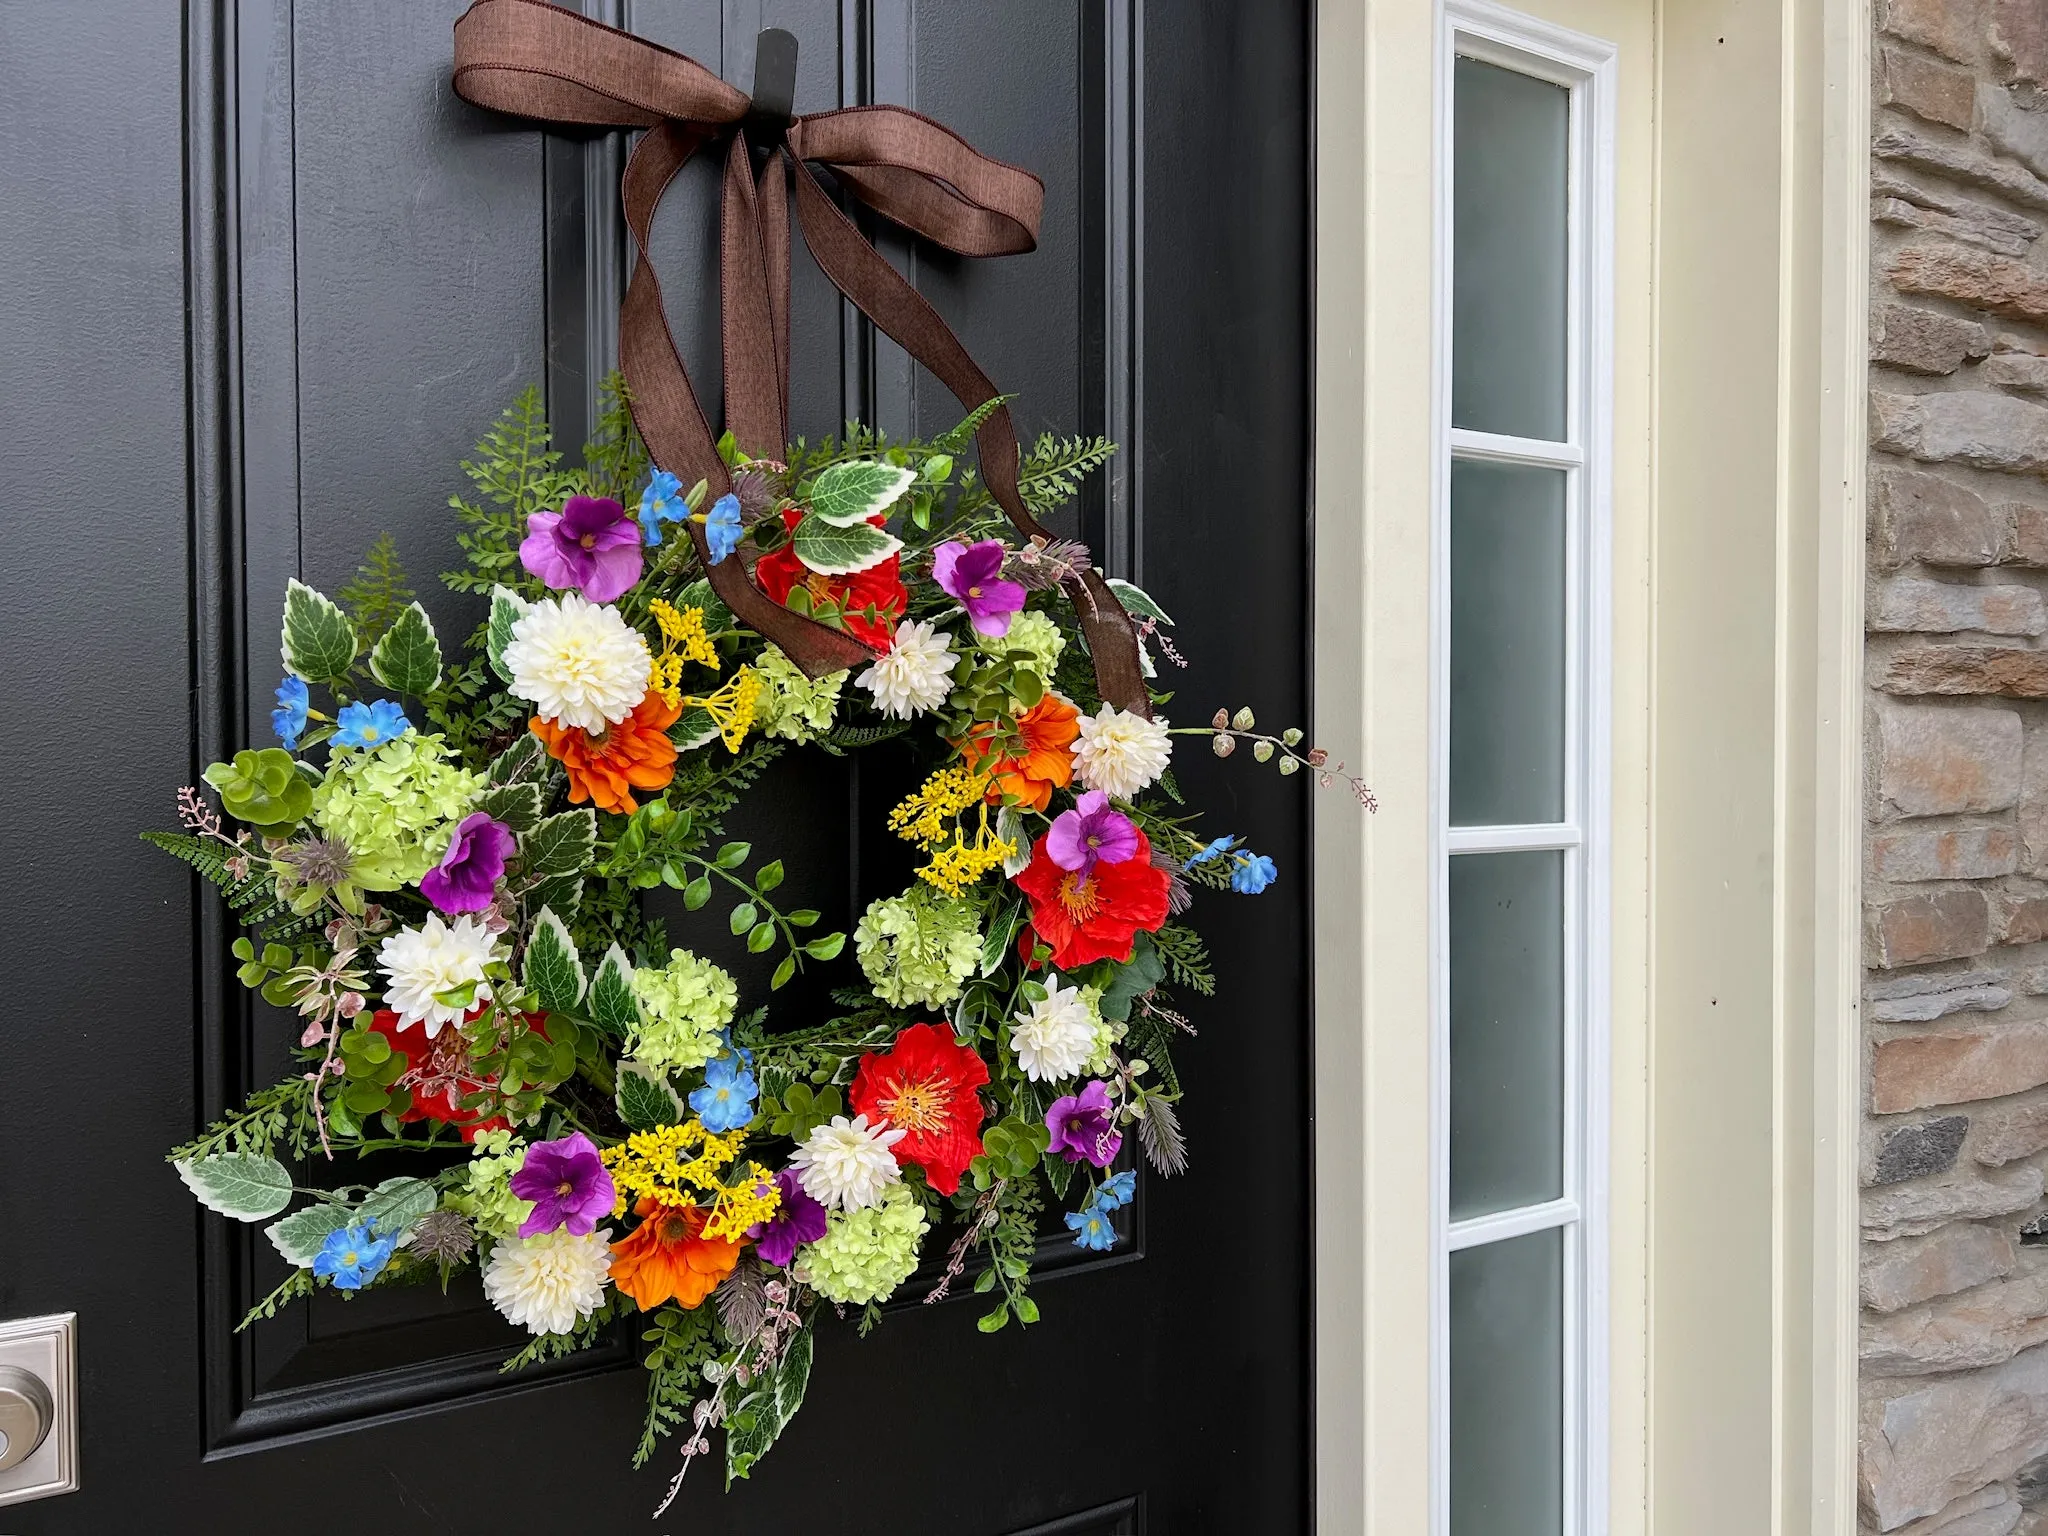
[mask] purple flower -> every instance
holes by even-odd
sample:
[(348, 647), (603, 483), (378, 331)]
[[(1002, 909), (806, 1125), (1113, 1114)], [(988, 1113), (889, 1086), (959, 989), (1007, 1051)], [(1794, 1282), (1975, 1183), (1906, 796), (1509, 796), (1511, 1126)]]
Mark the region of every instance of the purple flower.
[(492, 906), (495, 887), (516, 844), (510, 828), (481, 811), (468, 815), (457, 827), (440, 863), (418, 882), (422, 894), (441, 912), (452, 914), (483, 912)]
[(936, 583), (963, 605), (976, 632), (993, 637), (1005, 636), (1010, 626), (1010, 616), (1023, 608), (1026, 592), (1021, 584), (999, 578), (1006, 550), (999, 540), (985, 540), (969, 546), (953, 540), (940, 544), (934, 552), (933, 567)]
[(1060, 1098), (1047, 1110), (1046, 1123), (1052, 1137), (1049, 1150), (1058, 1152), (1071, 1163), (1086, 1161), (1097, 1167), (1107, 1167), (1116, 1157), (1121, 1145), (1121, 1134), (1112, 1127), (1113, 1112), (1106, 1083), (1094, 1079), (1078, 1094)]
[(781, 1199), (775, 1214), (767, 1221), (755, 1224), (748, 1231), (762, 1259), (776, 1266), (787, 1267), (799, 1246), (816, 1241), (826, 1235), (826, 1208), (803, 1189), (797, 1170), (786, 1168), (774, 1175)]
[(613, 601), (639, 581), (643, 566), (643, 531), (638, 521), (613, 499), (569, 497), (561, 513), (533, 513), (528, 520), (528, 535), (519, 548), (524, 567), (555, 590), (578, 589), (594, 604)]
[(614, 1183), (594, 1144), (580, 1131), (558, 1140), (536, 1144), (528, 1149), (521, 1167), (510, 1178), (510, 1190), (521, 1199), (533, 1201), (536, 1207), (518, 1229), (522, 1238), (551, 1232), (565, 1225), (572, 1236), (588, 1236), (598, 1220), (609, 1215), (617, 1198)]
[(1064, 812), (1054, 821), (1047, 838), (1047, 854), (1061, 868), (1078, 873), (1084, 881), (1098, 862), (1116, 865), (1135, 857), (1138, 847), (1137, 831), (1130, 819), (1110, 808), (1106, 792), (1090, 791), (1079, 796), (1076, 809)]

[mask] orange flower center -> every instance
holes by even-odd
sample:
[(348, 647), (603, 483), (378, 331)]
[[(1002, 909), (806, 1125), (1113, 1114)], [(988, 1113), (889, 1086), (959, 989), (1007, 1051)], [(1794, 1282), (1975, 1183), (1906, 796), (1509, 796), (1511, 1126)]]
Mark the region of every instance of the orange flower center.
[(894, 1096), (880, 1099), (879, 1104), (893, 1126), (920, 1132), (944, 1130), (949, 1118), (944, 1097), (936, 1085), (928, 1081), (920, 1082), (898, 1082), (894, 1087)]
[(833, 599), (832, 578), (820, 573), (812, 572), (805, 579), (804, 586), (814, 599), (820, 601)]
[(1069, 917), (1079, 924), (1085, 924), (1099, 914), (1104, 905), (1104, 899), (1099, 886), (1091, 875), (1085, 878), (1071, 872), (1063, 877), (1057, 893), (1058, 901)]
[(658, 1233), (660, 1241), (665, 1246), (679, 1244), (690, 1238), (689, 1225), (682, 1211), (673, 1209), (665, 1212), (659, 1221)]

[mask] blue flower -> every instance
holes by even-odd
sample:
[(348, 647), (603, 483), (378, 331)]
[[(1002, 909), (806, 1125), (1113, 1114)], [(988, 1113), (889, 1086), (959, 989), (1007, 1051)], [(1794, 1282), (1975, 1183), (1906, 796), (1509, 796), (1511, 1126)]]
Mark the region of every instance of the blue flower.
[(367, 704), (359, 702), (344, 706), (337, 715), (335, 740), (338, 745), (353, 747), (375, 747), (404, 735), (412, 728), (400, 705), (389, 699)]
[(1231, 835), (1225, 835), (1214, 840), (1208, 844), (1199, 852), (1186, 861), (1182, 869), (1188, 870), (1217, 858), (1229, 850), (1237, 839)]
[(705, 1068), (705, 1084), (690, 1095), (689, 1104), (708, 1131), (722, 1135), (740, 1129), (752, 1120), (758, 1087), (754, 1075), (736, 1055), (722, 1055), (711, 1060)]
[(1277, 879), (1277, 869), (1270, 856), (1242, 854), (1238, 856), (1230, 877), (1231, 888), (1239, 894), (1254, 895), (1263, 891)]
[(1069, 1228), (1076, 1233), (1074, 1241), (1077, 1246), (1094, 1251), (1107, 1251), (1113, 1247), (1117, 1236), (1105, 1210), (1092, 1201), (1079, 1211), (1067, 1213), (1064, 1218)]
[(1114, 1175), (1097, 1188), (1090, 1203), (1106, 1210), (1112, 1210), (1128, 1204), (1133, 1197), (1136, 1176), (1134, 1171), (1127, 1170)]
[(375, 1223), (361, 1224), (352, 1223), (329, 1234), (315, 1257), (312, 1268), (316, 1276), (328, 1279), (338, 1289), (352, 1291), (360, 1288), (373, 1279), (388, 1263), (396, 1247), (397, 1237), (378, 1235)]
[(740, 503), (735, 495), (728, 493), (714, 503), (705, 519), (705, 532), (710, 549), (712, 565), (719, 563), (732, 554), (740, 541), (743, 532)]
[(271, 720), (274, 732), (287, 750), (296, 751), (299, 738), (307, 726), (310, 703), (308, 684), (295, 675), (286, 674), (275, 690), (276, 708), (272, 711)]
[(652, 475), (640, 499), (638, 517), (643, 529), (645, 545), (658, 548), (663, 541), (660, 525), (664, 522), (680, 521), (688, 515), (688, 508), (682, 496), (679, 479), (670, 472), (657, 470)]

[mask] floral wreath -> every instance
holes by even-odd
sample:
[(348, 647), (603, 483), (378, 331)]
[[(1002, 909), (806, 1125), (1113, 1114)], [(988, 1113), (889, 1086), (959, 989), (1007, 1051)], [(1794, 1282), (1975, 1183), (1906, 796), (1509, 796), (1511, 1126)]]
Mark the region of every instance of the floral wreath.
[[(206, 1207), (264, 1229), (293, 1272), (242, 1326), (306, 1294), (439, 1279), (474, 1264), (492, 1305), (534, 1336), (508, 1370), (591, 1346), (627, 1311), (643, 1314), (649, 1405), (635, 1465), (680, 1429), (685, 1469), (723, 1427), (728, 1485), (765, 1452), (802, 1400), (820, 1308), (859, 1311), (862, 1329), (944, 1241), (934, 1301), (963, 1279), (994, 1299), (981, 1331), (1038, 1320), (1028, 1281), (1050, 1201), (1082, 1249), (1110, 1250), (1137, 1177), (1126, 1139), (1165, 1177), (1188, 1166), (1173, 1055), (1190, 1027), (1168, 993), (1213, 991), (1203, 943), (1181, 920), (1197, 888), (1256, 896), (1276, 878), (1271, 858), (1195, 830), (1169, 767), (1176, 735), (1367, 792), (1294, 730), (1261, 735), (1249, 709), (1186, 730), (1099, 702), (1077, 619), (1056, 591), (1089, 556), (1073, 541), (1003, 542), (987, 489), (954, 462), (975, 421), (931, 442), (890, 443), (860, 429), (772, 464), (727, 452), (735, 490), (715, 500), (650, 467), (616, 380), (581, 467), (563, 468), (532, 390), (505, 413), (465, 467), (477, 497), (455, 500), (466, 564), (446, 585), (489, 597), (488, 618), (452, 665), (383, 536), (337, 601), (290, 583), (271, 745), (235, 753), (179, 799), (182, 832), (144, 834), (218, 885), (246, 932), (234, 945), (243, 984), (297, 1015), (299, 1068), (171, 1156)], [(927, 774), (887, 820), (925, 859), (910, 890), (870, 903), (850, 936), (863, 987), (834, 991), (837, 1016), (772, 1031), (726, 970), (669, 941), (640, 894), (667, 885), (693, 913), (727, 892), (729, 930), (774, 964), (771, 993), (807, 964), (839, 961), (849, 937), (775, 901), (784, 865), (722, 835), (721, 822), (772, 758), (796, 748), (845, 753), (891, 738), (914, 743)], [(766, 594), (873, 647), (870, 665), (811, 679), (713, 596), (686, 521), (703, 530), (711, 562), (743, 561)], [(461, 1147), (466, 1160), (375, 1186), (304, 1187), (285, 1162)], [(1057, 506), (1113, 450), (1102, 440), (1044, 438), (1023, 458), (1020, 483), (1036, 511)], [(1138, 587), (1112, 582), (1145, 647), (1178, 665), (1167, 614)]]

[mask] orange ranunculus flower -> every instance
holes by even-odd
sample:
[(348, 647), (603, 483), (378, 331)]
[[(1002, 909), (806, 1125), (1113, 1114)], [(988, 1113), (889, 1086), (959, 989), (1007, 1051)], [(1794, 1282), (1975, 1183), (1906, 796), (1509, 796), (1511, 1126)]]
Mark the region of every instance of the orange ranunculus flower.
[(993, 804), (1005, 800), (1040, 812), (1047, 808), (1053, 789), (1068, 787), (1073, 775), (1073, 744), (1078, 736), (1078, 709), (1074, 704), (1050, 691), (1015, 718), (1016, 731), (1022, 737), (1023, 749), (1013, 754), (1002, 752), (995, 740), (996, 726), (986, 723), (977, 724), (959, 747), (969, 769), (981, 769), (986, 757), (992, 782), (987, 799)]
[(643, 1222), (612, 1248), (611, 1278), (620, 1291), (632, 1297), (645, 1312), (672, 1298), (687, 1310), (697, 1306), (733, 1272), (744, 1243), (700, 1236), (707, 1214), (696, 1206), (668, 1204), (645, 1196), (634, 1207)]
[(666, 733), (681, 715), (681, 704), (672, 704), (651, 689), (630, 714), (600, 735), (534, 717), (530, 727), (567, 771), (572, 804), (590, 800), (599, 809), (628, 815), (638, 808), (632, 790), (661, 790), (673, 778), (677, 749)]

